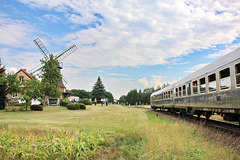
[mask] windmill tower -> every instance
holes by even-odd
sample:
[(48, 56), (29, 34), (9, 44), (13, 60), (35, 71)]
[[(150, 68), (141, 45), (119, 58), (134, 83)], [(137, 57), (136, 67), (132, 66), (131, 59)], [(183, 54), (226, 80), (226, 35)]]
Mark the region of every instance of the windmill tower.
[[(70, 55), (78, 49), (76, 45), (72, 45), (63, 51), (58, 54), (54, 56), (54, 59), (58, 61), (58, 68), (60, 73), (62, 72), (60, 71), (63, 67), (63, 63), (59, 61), (61, 61)], [(34, 40), (34, 42), (42, 53), (43, 53), (45, 60), (49, 60), (51, 54), (50, 53), (39, 38), (38, 38)], [(66, 78), (62, 75), (62, 80), (60, 86), (61, 93), (66, 92), (66, 87), (64, 86), (68, 83), (67, 82)], [(29, 71), (30, 73), (35, 74), (43, 68), (44, 64), (43, 65), (42, 63), (37, 66)]]

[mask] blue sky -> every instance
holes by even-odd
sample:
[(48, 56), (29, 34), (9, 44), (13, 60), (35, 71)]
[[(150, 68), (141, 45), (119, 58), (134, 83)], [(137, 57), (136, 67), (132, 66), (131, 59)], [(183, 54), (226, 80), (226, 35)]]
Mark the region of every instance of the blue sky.
[(119, 1), (107, 0), (95, 1), (97, 0), (28, 0), (0, 0), (0, 57), (8, 71), (17, 71), (23, 68), (29, 70), (38, 65), (43, 55), (33, 42), (34, 39), (40, 38), (49, 51), (55, 55), (62, 51), (70, 45), (75, 44), (78, 46), (78, 50), (63, 60), (64, 67), (62, 73), (68, 81), (67, 89), (83, 89), (91, 91), (93, 86), (96, 81), (98, 76), (100, 76), (107, 90), (113, 93), (114, 97), (118, 98), (132, 89), (141, 89), (160, 86), (164, 83), (173, 83), (188, 75), (220, 57), (239, 47), (240, 39), (240, 4), (238, 0), (233, 0), (228, 2), (221, 0), (201, 0), (197, 1), (189, 0), (178, 0), (167, 2), (165, 0), (151, 1), (152, 0), (145, 1), (123, 0)]

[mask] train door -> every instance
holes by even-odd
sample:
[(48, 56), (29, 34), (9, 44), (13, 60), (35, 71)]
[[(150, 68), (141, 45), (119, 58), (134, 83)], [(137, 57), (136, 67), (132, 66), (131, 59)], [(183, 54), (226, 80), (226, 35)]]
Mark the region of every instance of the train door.
[(192, 91), (191, 86), (191, 82), (188, 82), (187, 85), (187, 99), (188, 107), (190, 107), (191, 100), (190, 97), (192, 93), (190, 92)]

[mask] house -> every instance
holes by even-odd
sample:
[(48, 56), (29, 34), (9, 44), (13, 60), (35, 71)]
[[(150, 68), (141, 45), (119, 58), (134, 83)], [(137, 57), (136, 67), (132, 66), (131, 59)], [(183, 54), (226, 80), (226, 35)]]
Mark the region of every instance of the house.
[[(23, 80), (30, 80), (34, 78), (32, 74), (27, 72), (26, 69), (20, 69), (19, 71), (15, 73), (17, 76), (19, 80), (19, 81), (23, 82)], [(19, 98), (19, 93), (14, 93), (11, 95), (7, 95), (7, 97), (8, 99)], [(19, 87), (24, 88), (23, 84), (22, 86)]]
[[(16, 74), (18, 78), (22, 83), (23, 81), (24, 80), (30, 80), (34, 78), (33, 74), (31, 73), (29, 73), (25, 70), (27, 69), (21, 69), (17, 72), (16, 73)], [(61, 80), (60, 87), (60, 92), (62, 93), (60, 97), (60, 99), (66, 98), (70, 96), (70, 93), (66, 92), (66, 88)], [(7, 97), (11, 99), (13, 98), (17, 98), (19, 97), (18, 93), (15, 93), (11, 96), (13, 97)], [(25, 86), (19, 86), (22, 88)]]

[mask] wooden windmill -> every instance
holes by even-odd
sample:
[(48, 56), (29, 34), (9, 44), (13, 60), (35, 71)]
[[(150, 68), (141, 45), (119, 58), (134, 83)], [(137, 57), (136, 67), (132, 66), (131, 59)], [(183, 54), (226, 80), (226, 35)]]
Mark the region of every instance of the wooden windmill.
[[(58, 54), (54, 56), (53, 56), (56, 61), (57, 59), (58, 63), (58, 68), (60, 73), (61, 73), (60, 70), (61, 70), (63, 66), (61, 61), (70, 55), (75, 51), (78, 49), (76, 45), (74, 45), (76, 44), (72, 45), (63, 51)], [(34, 40), (34, 42), (40, 50), (44, 55), (45, 60), (49, 60), (50, 56), (51, 55), (47, 49), (44, 45), (39, 38), (38, 38)], [(40, 63), (42, 64), (40, 64), (34, 68), (29, 71), (30, 73), (34, 74), (41, 70), (43, 68), (44, 64)], [(61, 84), (60, 83), (61, 88), (67, 88), (64, 86), (68, 83), (67, 82), (66, 78), (62, 75), (62, 79)]]

